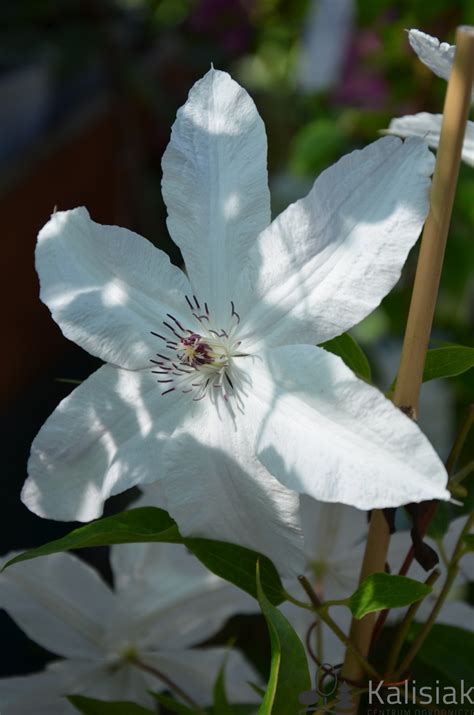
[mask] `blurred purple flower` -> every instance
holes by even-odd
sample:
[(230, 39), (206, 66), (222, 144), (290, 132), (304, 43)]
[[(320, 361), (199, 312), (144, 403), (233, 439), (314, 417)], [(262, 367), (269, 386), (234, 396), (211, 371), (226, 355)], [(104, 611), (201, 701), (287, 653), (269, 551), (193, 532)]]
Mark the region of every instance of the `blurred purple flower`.
[(333, 95), (334, 101), (339, 104), (349, 105), (366, 108), (379, 108), (385, 105), (389, 97), (389, 88), (382, 71), (369, 65), (380, 48), (380, 40), (375, 32), (368, 30), (362, 30), (355, 35), (347, 59), (341, 82)]

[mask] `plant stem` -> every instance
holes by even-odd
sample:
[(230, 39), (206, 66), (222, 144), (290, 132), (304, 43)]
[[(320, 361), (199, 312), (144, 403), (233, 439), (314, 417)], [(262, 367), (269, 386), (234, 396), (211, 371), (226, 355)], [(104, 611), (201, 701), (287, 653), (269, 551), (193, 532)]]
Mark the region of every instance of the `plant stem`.
[(134, 665), (138, 668), (151, 674), (161, 681), (169, 690), (177, 695), (190, 706), (200, 714), (205, 715), (204, 710), (179, 686), (170, 678), (157, 669), (140, 660), (137, 656), (130, 656), (130, 663)]
[[(423, 601), (423, 598), (409, 607), (404, 617), (397, 630), (388, 658), (386, 668), (386, 678), (390, 677), (394, 671), (404, 642), (415, 616)], [(441, 573), (437, 568), (428, 577), (424, 583), (431, 587), (440, 577)]]
[(465, 415), (446, 462), (446, 467), (448, 474), (452, 474), (454, 468), (461, 453), (467, 438), (471, 429), (474, 424), (474, 405), (470, 404), (468, 409)]
[(311, 601), (318, 616), (338, 638), (353, 654), (363, 671), (379, 682), (380, 676), (367, 660), (359, 653), (346, 635), (338, 625), (332, 618), (327, 611), (326, 605), (321, 602), (308, 580), (305, 576), (299, 576), (298, 579)]
[(469, 461), (464, 467), (454, 474), (450, 481), (453, 485), (458, 485), (474, 472), (474, 460)]
[(444, 585), (427, 620), (423, 625), (417, 635), (411, 647), (397, 670), (397, 677), (408, 669), (414, 659), (428, 636), (450, 591), (454, 581), (459, 571), (459, 562), (462, 554), (464, 543), (464, 536), (469, 533), (474, 524), (474, 513), (467, 520), (455, 547)]
[[(440, 140), (430, 198), (430, 208), (423, 232), (418, 263), (393, 401), (411, 417), (416, 417), (424, 366), (436, 301), (460, 164), (462, 147), (471, 101), (471, 95), (474, 76), (474, 28), (459, 27), (456, 34), (456, 50), (453, 67), (447, 89)], [(388, 526), (382, 513), (376, 511), (372, 515), (361, 575), (361, 581), (372, 573), (384, 571), (389, 542)], [(373, 617), (367, 616), (360, 621), (352, 620), (351, 639), (359, 653), (364, 657), (368, 655), (375, 622)], [(342, 674), (348, 680), (359, 681), (362, 675), (360, 663), (348, 648)], [(354, 712), (358, 709), (355, 703)]]

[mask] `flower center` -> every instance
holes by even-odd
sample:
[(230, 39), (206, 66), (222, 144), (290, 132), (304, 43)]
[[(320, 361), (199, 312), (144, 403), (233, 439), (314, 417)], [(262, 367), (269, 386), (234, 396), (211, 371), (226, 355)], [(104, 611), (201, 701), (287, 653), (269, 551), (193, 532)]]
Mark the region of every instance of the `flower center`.
[(231, 395), (235, 395), (242, 380), (240, 372), (234, 362), (234, 358), (246, 356), (240, 350), (241, 341), (237, 339), (237, 330), (240, 323), (240, 317), (236, 310), (233, 302), (231, 302), (229, 320), (226, 328), (215, 328), (207, 303), (203, 303), (203, 309), (195, 295), (192, 299), (185, 296), (194, 328), (186, 327), (173, 315), (167, 313), (167, 320), (163, 321), (164, 330), (162, 334), (152, 331), (150, 332), (163, 342), (162, 352), (156, 354), (156, 358), (150, 359), (156, 368), (151, 371), (159, 376), (157, 381), (163, 388), (162, 396), (177, 390), (183, 393), (192, 393), (194, 402), (207, 396), (222, 394), (226, 400)]

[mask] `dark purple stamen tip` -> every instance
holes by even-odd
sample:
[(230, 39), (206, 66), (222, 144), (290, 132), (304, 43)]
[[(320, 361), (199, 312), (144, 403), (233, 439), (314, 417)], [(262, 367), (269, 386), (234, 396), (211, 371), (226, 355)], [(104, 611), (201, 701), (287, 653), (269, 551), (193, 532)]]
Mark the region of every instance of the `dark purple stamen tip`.
[(232, 313), (231, 312), (232, 317), (236, 317), (238, 323), (240, 323), (240, 315), (236, 312), (234, 303), (235, 302), (231, 301), (231, 305)]
[(182, 336), (176, 331), (174, 327), (165, 321), (163, 321), (163, 325), (169, 329), (175, 336), (176, 337), (180, 340)]
[(168, 313), (167, 312), (167, 316), (178, 326), (180, 330), (184, 331), (184, 329), (180, 322), (172, 315)]

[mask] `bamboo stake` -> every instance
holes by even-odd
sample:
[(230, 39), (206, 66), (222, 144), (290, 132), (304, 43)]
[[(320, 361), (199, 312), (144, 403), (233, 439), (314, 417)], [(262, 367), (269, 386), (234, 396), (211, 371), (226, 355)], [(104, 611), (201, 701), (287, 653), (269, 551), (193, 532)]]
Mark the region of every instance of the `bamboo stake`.
[[(417, 269), (404, 340), (399, 371), (393, 399), (394, 403), (411, 417), (416, 419), (424, 366), (435, 308), (450, 221), (459, 171), (463, 141), (471, 102), (471, 95), (474, 77), (474, 27), (460, 26), (456, 34), (456, 51), (445, 100), (441, 133), (430, 197), (430, 210), (423, 232)], [(382, 511), (373, 511), (360, 579), (364, 579), (372, 573), (384, 571), (390, 537), (387, 523)], [(375, 624), (375, 613), (359, 621), (353, 620), (351, 631), (351, 641), (360, 654), (367, 657)], [(347, 651), (342, 676), (352, 682), (359, 682), (364, 675), (360, 665), (354, 658), (351, 651)]]

